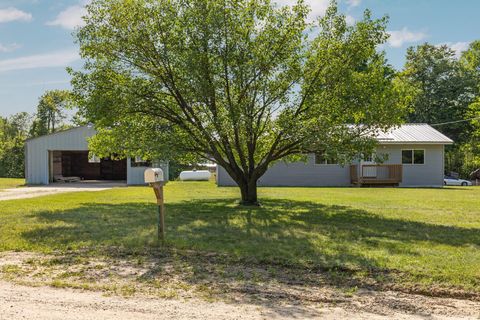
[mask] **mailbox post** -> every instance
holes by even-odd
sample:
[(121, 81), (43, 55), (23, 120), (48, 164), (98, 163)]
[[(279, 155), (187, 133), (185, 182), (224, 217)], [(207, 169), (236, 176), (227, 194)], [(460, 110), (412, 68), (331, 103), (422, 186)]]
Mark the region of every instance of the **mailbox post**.
[(163, 186), (167, 183), (164, 179), (163, 173), (162, 169), (158, 168), (150, 168), (144, 171), (145, 184), (146, 182), (152, 187), (154, 191), (156, 196), (158, 209), (157, 236), (158, 240), (163, 242), (165, 239), (165, 218), (164, 197)]

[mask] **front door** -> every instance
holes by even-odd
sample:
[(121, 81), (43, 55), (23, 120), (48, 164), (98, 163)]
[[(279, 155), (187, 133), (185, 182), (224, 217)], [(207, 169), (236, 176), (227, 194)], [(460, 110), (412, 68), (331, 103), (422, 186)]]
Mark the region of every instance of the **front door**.
[(363, 178), (376, 178), (377, 176), (377, 169), (375, 159), (376, 158), (375, 153), (371, 155), (366, 157), (361, 161), (362, 175)]

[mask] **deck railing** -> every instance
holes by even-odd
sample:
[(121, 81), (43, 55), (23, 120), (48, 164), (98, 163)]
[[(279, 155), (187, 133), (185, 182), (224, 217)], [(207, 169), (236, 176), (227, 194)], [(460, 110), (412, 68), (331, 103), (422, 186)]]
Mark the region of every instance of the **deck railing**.
[(374, 164), (370, 165), (350, 165), (350, 173), (351, 183), (360, 185), (377, 184), (385, 184), (396, 185), (402, 182), (403, 170), (403, 166), (400, 164)]

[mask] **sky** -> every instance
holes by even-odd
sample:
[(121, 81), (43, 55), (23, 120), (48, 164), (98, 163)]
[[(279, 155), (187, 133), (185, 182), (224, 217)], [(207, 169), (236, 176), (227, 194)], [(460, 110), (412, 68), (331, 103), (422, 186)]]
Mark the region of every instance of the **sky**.
[[(82, 24), (81, 16), (85, 13), (84, 6), (88, 0), (0, 0), (0, 116), (8, 116), (22, 111), (34, 113), (39, 97), (47, 90), (69, 88), (69, 75), (64, 69), (68, 66), (79, 69), (82, 65), (73, 36), (74, 29)], [(400, 70), (405, 62), (405, 54), (408, 47), (427, 42), (437, 45), (446, 44), (459, 53), (467, 48), (469, 42), (480, 38), (480, 20), (478, 16), (480, 9), (480, 0), (338, 0), (340, 11), (346, 15), (348, 24), (360, 20), (364, 10), (369, 8), (375, 17), (389, 16), (388, 31), (391, 37), (384, 47), (389, 63)], [(330, 0), (305, 0), (312, 8), (310, 19), (314, 19), (324, 13)], [(280, 6), (291, 4), (295, 0), (276, 0)]]

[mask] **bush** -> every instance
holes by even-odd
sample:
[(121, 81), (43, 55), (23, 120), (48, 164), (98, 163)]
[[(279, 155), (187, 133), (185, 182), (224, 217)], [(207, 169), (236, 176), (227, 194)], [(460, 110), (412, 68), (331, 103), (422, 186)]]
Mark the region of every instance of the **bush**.
[(8, 142), (5, 146), (0, 154), (0, 177), (15, 178), (24, 178), (25, 174), (24, 165), (24, 142), (20, 137)]

